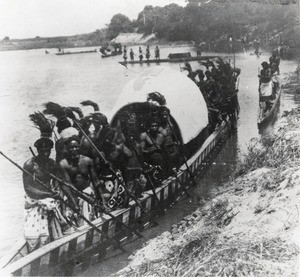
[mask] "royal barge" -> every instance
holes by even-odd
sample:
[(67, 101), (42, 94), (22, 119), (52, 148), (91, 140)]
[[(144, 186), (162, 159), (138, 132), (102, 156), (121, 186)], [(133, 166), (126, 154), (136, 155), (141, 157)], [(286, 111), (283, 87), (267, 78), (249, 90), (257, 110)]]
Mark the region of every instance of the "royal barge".
[(151, 190), (143, 192), (137, 203), (130, 200), (128, 207), (111, 212), (118, 220), (113, 219), (108, 215), (103, 215), (92, 222), (106, 235), (102, 235), (90, 226), (82, 226), (74, 233), (54, 241), (28, 254), (26, 242), (22, 238), (0, 261), (0, 275), (27, 276), (33, 276), (82, 275), (82, 270), (106, 257), (111, 253), (119, 250), (111, 243), (111, 239), (118, 241), (126, 250), (126, 243), (138, 238), (135, 234), (125, 229), (121, 222), (141, 231), (150, 224), (151, 220), (144, 211), (154, 217), (157, 216), (158, 203), (157, 197), (165, 210), (172, 206), (183, 193), (183, 188), (187, 189), (192, 183), (194, 174), (201, 165), (210, 155), (218, 143), (223, 140), (231, 129), (230, 123), (220, 125), (213, 131), (207, 132), (208, 122), (208, 110), (204, 99), (195, 83), (182, 73), (169, 68), (157, 66), (144, 71), (126, 85), (113, 108), (111, 124), (121, 119), (126, 110), (131, 118), (139, 118), (140, 104), (144, 103), (148, 93), (152, 91), (158, 91), (163, 94), (167, 102), (166, 106), (170, 109), (172, 120), (183, 145), (188, 151), (186, 162), (182, 164), (176, 174), (165, 178), (155, 189), (155, 193)]

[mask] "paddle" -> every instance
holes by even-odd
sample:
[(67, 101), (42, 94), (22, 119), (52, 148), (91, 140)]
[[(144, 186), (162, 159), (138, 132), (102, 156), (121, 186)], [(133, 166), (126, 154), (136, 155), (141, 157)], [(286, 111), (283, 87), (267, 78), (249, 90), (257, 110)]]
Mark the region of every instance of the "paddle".
[[(191, 197), (186, 188), (179, 180), (177, 176), (177, 174), (175, 171), (173, 175), (175, 177), (179, 184), (182, 188), (188, 197)], [(157, 150), (160, 152), (162, 152), (161, 150), (157, 145), (153, 138), (150, 136), (151, 135), (147, 133), (149, 132), (146, 132), (148, 136)], [(163, 155), (164, 157), (163, 153), (161, 153)]]
[(179, 147), (179, 150), (180, 154), (184, 161), (184, 163), (187, 169), (188, 173), (190, 176), (192, 180), (193, 185), (196, 186), (197, 186), (196, 181), (195, 183), (195, 178), (190, 170), (190, 169), (187, 163), (187, 159), (184, 153), (183, 147), (180, 140), (179, 141), (170, 123), (168, 117), (167, 119), (167, 123), (170, 128), (171, 131), (175, 139), (178, 143)]
[[(91, 205), (95, 205), (95, 201), (90, 196), (85, 193), (80, 191), (71, 184), (68, 183), (64, 181), (55, 175), (45, 169), (44, 170), (45, 172), (49, 174), (52, 178), (56, 180), (60, 183), (66, 186), (72, 190), (76, 195), (84, 200)], [(102, 208), (99, 210), (103, 213), (108, 215), (123, 226), (128, 229), (133, 233), (135, 233), (139, 238), (143, 237), (143, 235), (141, 233), (134, 229), (130, 227), (116, 217), (108, 211), (107, 211), (103, 208)], [(98, 191), (95, 187), (94, 189), (95, 193), (96, 193), (97, 199), (101, 199), (101, 197), (98, 193)], [(29, 147), (31, 152), (34, 155), (32, 156), (36, 156), (33, 151), (31, 147)], [(99, 209), (99, 205), (96, 204), (96, 205)]]
[(105, 237), (108, 241), (110, 241), (118, 248), (119, 248), (124, 254), (125, 250), (120, 244), (120, 242), (115, 239), (111, 238), (104, 232), (86, 218), (85, 216), (81, 215), (79, 210), (78, 210), (60, 196), (45, 184), (26, 170), (24, 169), (15, 162), (9, 158), (1, 151), (0, 150), (0, 154), (14, 165), (19, 169), (26, 174), (30, 176), (44, 188), (50, 192), (52, 192), (59, 201), (68, 207), (77, 214), (79, 218), (80, 218), (84, 221), (99, 233)]
[[(115, 177), (119, 180), (119, 177), (115, 171), (108, 162), (100, 151), (81, 127), (79, 123), (76, 121), (74, 121), (86, 139), (88, 140), (91, 145), (96, 151), (105, 164), (109, 166), (109, 169)], [(132, 197), (132, 198), (140, 208), (143, 213), (148, 217), (150, 222), (152, 222), (153, 226), (157, 226), (158, 224), (142, 206), (138, 201), (134, 194), (130, 192), (126, 186), (124, 186), (125, 191), (127, 192), (130, 197)]]
[(156, 200), (160, 208), (162, 214), (164, 214), (164, 208), (156, 193), (154, 184), (153, 183), (149, 174), (144, 168), (143, 163), (140, 159), (138, 154), (133, 144), (132, 139), (131, 137), (130, 139), (130, 143), (133, 150), (136, 156), (137, 160), (139, 163), (142, 169), (144, 174), (145, 174), (146, 178), (149, 183), (151, 187), (151, 189)]

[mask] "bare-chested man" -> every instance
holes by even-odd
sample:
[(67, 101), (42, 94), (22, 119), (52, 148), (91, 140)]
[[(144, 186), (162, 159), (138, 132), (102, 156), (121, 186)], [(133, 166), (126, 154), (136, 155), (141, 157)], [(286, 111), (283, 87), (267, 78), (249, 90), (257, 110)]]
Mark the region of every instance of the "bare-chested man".
[[(97, 198), (101, 196), (100, 187), (100, 183), (97, 176), (92, 159), (86, 156), (80, 155), (80, 141), (78, 137), (71, 137), (66, 141), (67, 153), (67, 157), (60, 162), (59, 165), (62, 170), (63, 176), (66, 182), (72, 184), (75, 188), (81, 192), (85, 192), (89, 194), (95, 194)], [(70, 200), (74, 206), (78, 208), (78, 205), (80, 205), (80, 211), (83, 215), (87, 216), (92, 217), (85, 209), (88, 207), (81, 201), (74, 197)]]
[(152, 118), (149, 122), (149, 127), (147, 131), (142, 133), (140, 136), (142, 154), (143, 154), (144, 161), (150, 164), (162, 166), (163, 162), (163, 159), (161, 153), (161, 148), (163, 144), (164, 140), (164, 136), (160, 133), (159, 132), (159, 120), (155, 118)]

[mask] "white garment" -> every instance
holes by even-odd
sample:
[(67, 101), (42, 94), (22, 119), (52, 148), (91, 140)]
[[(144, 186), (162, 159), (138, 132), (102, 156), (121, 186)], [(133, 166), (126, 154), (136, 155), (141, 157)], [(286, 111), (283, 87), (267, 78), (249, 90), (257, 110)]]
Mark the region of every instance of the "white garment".
[(62, 131), (60, 134), (61, 138), (65, 139), (73, 136), (78, 136), (79, 133), (77, 129), (73, 127), (69, 127), (63, 130)]
[(272, 95), (273, 82), (271, 81), (267, 83), (261, 83), (260, 88), (260, 95), (263, 97), (267, 97)]

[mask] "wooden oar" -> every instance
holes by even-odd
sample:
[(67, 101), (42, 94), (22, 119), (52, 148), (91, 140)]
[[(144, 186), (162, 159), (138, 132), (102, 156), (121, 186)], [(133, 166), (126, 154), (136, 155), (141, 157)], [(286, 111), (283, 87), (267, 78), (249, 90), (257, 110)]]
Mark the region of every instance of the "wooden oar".
[[(80, 191), (71, 184), (68, 183), (64, 181), (58, 177), (47, 170), (43, 168), (46, 173), (50, 175), (53, 179), (57, 180), (58, 182), (66, 186), (72, 190), (76, 195), (84, 200), (89, 204), (93, 206), (96, 205), (99, 207), (91, 197), (85, 193)], [(123, 226), (128, 229), (133, 233), (135, 233), (139, 238), (143, 237), (143, 235), (141, 233), (127, 225), (112, 214), (108, 211), (107, 211), (103, 208), (102, 207), (101, 212), (108, 215)], [(101, 199), (101, 197), (98, 193), (97, 189), (95, 187), (94, 190), (97, 197), (97, 199)], [(30, 148), (31, 153), (35, 156), (35, 155), (31, 147)]]
[[(179, 184), (182, 188), (188, 197), (191, 197), (186, 188), (179, 180), (177, 176), (177, 172), (174, 172), (173, 176), (175, 177)], [(161, 152), (162, 156), (164, 156), (161, 150), (157, 145), (153, 138), (152, 138), (148, 132), (146, 132), (153, 144), (158, 151)]]
[(77, 214), (79, 218), (80, 218), (84, 221), (99, 233), (104, 236), (107, 240), (112, 242), (116, 247), (120, 249), (123, 253), (126, 252), (124, 248), (120, 245), (120, 242), (115, 239), (111, 238), (104, 232), (86, 218), (85, 216), (81, 215), (79, 210), (78, 210), (60, 196), (55, 193), (55, 191), (54, 191), (41, 181), (26, 170), (20, 166), (15, 162), (9, 158), (1, 151), (0, 150), (0, 154), (14, 165), (19, 169), (26, 174), (30, 176), (44, 188), (50, 192), (52, 192), (59, 201), (68, 207)]
[[(81, 127), (79, 123), (76, 121), (74, 121), (84, 136), (89, 142), (91, 145), (96, 151), (105, 164), (109, 166), (109, 169), (115, 177), (119, 180), (119, 177), (115, 171), (111, 166), (109, 162), (108, 162), (100, 151)], [(126, 191), (130, 197), (134, 198), (133, 199), (140, 208), (143, 213), (148, 217), (150, 222), (152, 222), (153, 226), (157, 226), (158, 224), (142, 206), (134, 195), (134, 194), (130, 192), (126, 186), (123, 186)]]
[(164, 214), (164, 208), (156, 193), (155, 188), (155, 187), (148, 172), (144, 169), (144, 165), (142, 161), (141, 161), (137, 152), (135, 148), (131, 139), (130, 137), (130, 143), (138, 161), (142, 169), (144, 174), (145, 174), (146, 178), (150, 185), (155, 199), (157, 202), (160, 208), (162, 214)]

